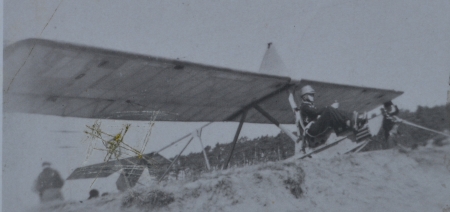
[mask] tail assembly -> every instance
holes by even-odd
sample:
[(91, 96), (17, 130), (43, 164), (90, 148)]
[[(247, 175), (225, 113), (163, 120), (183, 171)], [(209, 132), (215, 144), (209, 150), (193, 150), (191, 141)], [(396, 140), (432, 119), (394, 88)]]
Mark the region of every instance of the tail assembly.
[(281, 76), (285, 76), (290, 77), (292, 73), (290, 73), (278, 54), (273, 44), (272, 43), (268, 43), (268, 47), (266, 51), (260, 66), (259, 71), (261, 73), (271, 75)]

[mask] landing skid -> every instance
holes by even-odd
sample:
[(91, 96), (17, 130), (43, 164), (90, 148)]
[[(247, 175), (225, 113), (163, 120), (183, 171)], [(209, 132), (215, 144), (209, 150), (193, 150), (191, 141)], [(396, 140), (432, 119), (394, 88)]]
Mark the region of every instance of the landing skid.
[(333, 157), (337, 155), (341, 155), (349, 153), (355, 153), (360, 151), (371, 141), (370, 137), (359, 142), (355, 142), (354, 136), (350, 134), (350, 135), (337, 136), (335, 133), (331, 133), (327, 140), (324, 144), (319, 146), (315, 148), (306, 148), (305, 153), (299, 153), (291, 158), (298, 159), (302, 159), (310, 157), (319, 158), (329, 158)]

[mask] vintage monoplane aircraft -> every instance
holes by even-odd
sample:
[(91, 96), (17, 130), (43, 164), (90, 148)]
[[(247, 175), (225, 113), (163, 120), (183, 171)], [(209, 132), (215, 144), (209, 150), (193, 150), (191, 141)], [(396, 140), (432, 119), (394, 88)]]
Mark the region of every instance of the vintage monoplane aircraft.
[[(330, 105), (336, 100), (340, 103), (339, 109), (350, 111), (369, 111), (401, 95), (398, 91), (354, 86), (307, 80), (296, 80), (286, 77), (260, 73), (253, 73), (175, 60), (154, 57), (85, 46), (39, 39), (27, 39), (4, 48), (4, 111), (9, 112), (17, 112), (43, 114), (67, 117), (76, 117), (100, 119), (151, 120), (155, 111), (160, 112), (155, 121), (192, 122), (240, 122), (233, 142), (236, 143), (243, 122), (275, 124), (296, 143), (296, 156), (302, 158), (327, 149), (334, 149), (341, 153), (361, 149), (367, 141), (357, 142), (354, 136), (344, 133), (336, 134), (332, 132), (323, 138), (323, 145), (307, 148), (305, 152), (300, 151), (302, 128), (301, 119), (294, 109), (298, 101), (295, 94), (302, 86), (311, 85), (316, 91), (316, 103), (318, 107)], [(68, 179), (86, 178), (96, 176), (107, 176), (119, 170), (124, 161), (120, 161), (110, 165), (118, 168), (108, 169), (92, 166), (76, 170)], [(298, 137), (285, 128), (281, 124), (297, 124), (299, 128)], [(105, 172), (99, 175), (91, 174), (94, 170)], [(341, 147), (337, 144), (346, 144)]]

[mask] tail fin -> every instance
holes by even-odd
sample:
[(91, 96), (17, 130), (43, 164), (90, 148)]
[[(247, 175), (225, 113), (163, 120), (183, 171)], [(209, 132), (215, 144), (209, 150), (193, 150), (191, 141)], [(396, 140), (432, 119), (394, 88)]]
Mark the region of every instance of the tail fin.
[(264, 56), (260, 67), (259, 72), (265, 74), (281, 76), (287, 76), (289, 77), (291, 75), (283, 62), (277, 52), (273, 44), (272, 43), (268, 43), (268, 47)]

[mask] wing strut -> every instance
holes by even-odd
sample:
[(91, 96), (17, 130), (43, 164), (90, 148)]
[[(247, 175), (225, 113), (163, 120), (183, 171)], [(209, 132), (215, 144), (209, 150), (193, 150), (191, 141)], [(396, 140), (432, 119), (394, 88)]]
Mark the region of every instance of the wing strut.
[[(297, 131), (298, 138), (295, 142), (295, 150), (294, 155), (299, 153), (301, 151), (305, 152), (303, 151), (306, 146), (305, 136), (303, 134), (305, 131), (305, 127), (303, 123), (303, 119), (296, 103), (295, 98), (295, 89), (290, 89), (289, 91), (289, 95), (288, 100), (295, 115), (295, 123)], [(299, 143), (300, 141), (301, 139), (301, 144)]]
[(274, 118), (264, 110), (262, 108), (255, 104), (254, 107), (254, 108), (270, 121), (274, 124), (286, 134), (287, 134), (290, 139), (296, 143), (298, 139), (295, 135), (286, 128), (283, 126)]
[(244, 110), (241, 116), (240, 122), (234, 137), (233, 142), (232, 148), (229, 156), (225, 165), (224, 169), (227, 169), (228, 167), (228, 165), (233, 154), (234, 149), (238, 138), (244, 122), (246, 117), (247, 113), (248, 110)]
[[(178, 139), (166, 146), (162, 148), (156, 152), (154, 153), (156, 154), (162, 151), (175, 144), (188, 137), (192, 135), (192, 133), (188, 133), (190, 134), (187, 134), (184, 136)], [(198, 130), (200, 130), (213, 123), (214, 122), (210, 122), (197, 129)]]
[(172, 162), (164, 173), (158, 181), (158, 182), (162, 182), (161, 181), (166, 175), (169, 171), (173, 165), (181, 155), (183, 152), (187, 147), (193, 139), (195, 137), (191, 137), (187, 144), (185, 146), (182, 150)]
[(197, 128), (195, 135), (193, 132), (193, 136), (199, 141), (202, 148), (202, 150), (206, 164), (208, 170), (212, 170), (210, 168), (210, 164), (202, 142), (201, 137), (202, 128), (198, 129)]
[(171, 168), (173, 164), (174, 164), (184, 151), (193, 139), (195, 138), (200, 142), (204, 156), (207, 168), (210, 170), (210, 165), (205, 151), (203, 145), (201, 138), (201, 133), (202, 129), (212, 123), (212, 122), (209, 123), (195, 130), (195, 132), (193, 132), (173, 142), (169, 145), (158, 151), (159, 152), (168, 147), (182, 140), (187, 137), (191, 136), (190, 140), (188, 142), (182, 150), (172, 162), (166, 170), (165, 172), (159, 180), (158, 182), (160, 182), (165, 176)]

